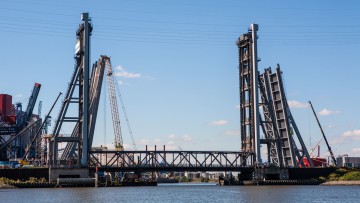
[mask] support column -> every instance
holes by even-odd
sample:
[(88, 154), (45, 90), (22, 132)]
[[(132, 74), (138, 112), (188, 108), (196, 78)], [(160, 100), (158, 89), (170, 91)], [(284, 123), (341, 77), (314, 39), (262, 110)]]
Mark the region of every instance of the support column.
[(88, 140), (89, 120), (88, 112), (89, 110), (89, 72), (90, 66), (89, 68), (90, 61), (89, 63), (90, 57), (90, 32), (89, 17), (88, 13), (83, 13), (81, 17), (84, 22), (85, 27), (84, 32), (84, 48), (83, 69), (83, 106), (82, 139), (82, 150), (81, 165), (86, 166), (88, 165)]
[(259, 75), (258, 71), (258, 67), (257, 46), (257, 37), (258, 25), (256, 24), (251, 24), (250, 28), (252, 32), (252, 60), (253, 68), (252, 66), (253, 75), (252, 73), (253, 79), (253, 101), (252, 105), (253, 109), (254, 134), (255, 142), (254, 141), (255, 146), (256, 160), (254, 161), (258, 163), (258, 165), (262, 163), (260, 151), (260, 142), (259, 117), (260, 116), (259, 109), (259, 98), (258, 89), (259, 91), (258, 84), (258, 79)]

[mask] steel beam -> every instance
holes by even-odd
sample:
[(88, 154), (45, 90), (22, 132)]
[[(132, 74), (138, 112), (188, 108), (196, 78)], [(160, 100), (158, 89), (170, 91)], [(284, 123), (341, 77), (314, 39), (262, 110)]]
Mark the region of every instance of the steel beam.
[(90, 66), (89, 68), (90, 62), (90, 35), (89, 14), (87, 13), (83, 13), (82, 16), (82, 21), (84, 21), (85, 28), (84, 29), (84, 34), (83, 38), (84, 42), (83, 68), (83, 95), (82, 118), (83, 122), (82, 123), (82, 148), (81, 165), (86, 166), (88, 166), (88, 142), (89, 138), (88, 134), (89, 128), (89, 117), (88, 113), (89, 109), (89, 78)]

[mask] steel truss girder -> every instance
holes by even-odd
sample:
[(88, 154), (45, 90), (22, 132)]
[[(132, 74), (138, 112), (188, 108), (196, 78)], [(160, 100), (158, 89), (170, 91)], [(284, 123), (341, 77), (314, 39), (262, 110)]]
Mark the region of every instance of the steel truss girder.
[[(305, 166), (302, 158), (306, 157), (309, 161), (311, 167), (313, 167), (312, 161), (309, 155), (300, 133), (298, 129), (287, 102), (282, 77), (282, 72), (278, 63), (275, 74), (271, 72), (271, 68), (265, 69), (264, 75), (266, 87), (269, 87), (270, 91), (270, 94), (268, 94), (268, 100), (270, 101), (273, 111), (274, 120), (276, 121), (276, 125), (274, 126), (278, 131), (278, 136), (277, 140), (281, 145), (282, 150), (278, 150), (278, 155), (283, 157), (282, 160), (284, 166), (297, 167), (299, 163), (303, 167)], [(298, 140), (301, 146), (302, 150), (299, 150), (295, 141), (295, 137)], [(297, 137), (293, 136), (294, 133)]]
[(242, 168), (246, 168), (245, 163), (248, 158), (254, 154), (251, 152), (240, 152), (226, 151), (222, 152), (206, 151), (90, 151), (90, 167), (98, 166), (99, 169), (128, 171), (174, 171), (186, 169), (188, 171), (215, 171), (217, 170), (236, 171)]
[(274, 109), (275, 121), (277, 128), (279, 132), (279, 138), (281, 141), (282, 155), (284, 162), (284, 166), (290, 166), (294, 167), (297, 166), (296, 161), (294, 149), (294, 143), (291, 136), (291, 129), (288, 117), (286, 105), (287, 101), (286, 102), (285, 94), (283, 91), (282, 84), (279, 77), (278, 72), (274, 73), (271, 72), (271, 68), (267, 68), (269, 69), (265, 69), (266, 75), (270, 83), (269, 85), (272, 97), (272, 105)]
[[(90, 83), (90, 87), (89, 112), (89, 146), (91, 147), (92, 145), (93, 137), (96, 121), (98, 109), (100, 98), (102, 86), (104, 71), (105, 73), (105, 62), (107, 58), (106, 56), (101, 56), (99, 60), (95, 63), (93, 65)], [(75, 142), (68, 142), (61, 157), (61, 160), (65, 160), (78, 156), (74, 153), (76, 152), (77, 143)], [(79, 123), (76, 123), (76, 124), (73, 131), (71, 135), (71, 137), (75, 137), (78, 135), (79, 131)]]
[(270, 163), (281, 168), (284, 164), (281, 151), (281, 141), (279, 138), (279, 133), (275, 122), (273, 104), (272, 106), (273, 98), (270, 89), (268, 72), (266, 71), (259, 76), (259, 86), (263, 110), (264, 121), (260, 122), (266, 139), (265, 144), (267, 144), (268, 154), (268, 159)]
[[(241, 150), (244, 151), (255, 152), (256, 147), (255, 136), (255, 129), (257, 127), (254, 121), (256, 114), (254, 103), (254, 96), (253, 92), (257, 85), (255, 81), (253, 80), (254, 76), (253, 53), (252, 55), (253, 50), (252, 41), (253, 41), (251, 33), (249, 33), (242, 35), (237, 42), (237, 44), (239, 51), (239, 77), (240, 85), (239, 83), (240, 91), (240, 106), (241, 142)], [(256, 160), (254, 155), (252, 158), (252, 162)], [(251, 163), (252, 166), (255, 163)]]

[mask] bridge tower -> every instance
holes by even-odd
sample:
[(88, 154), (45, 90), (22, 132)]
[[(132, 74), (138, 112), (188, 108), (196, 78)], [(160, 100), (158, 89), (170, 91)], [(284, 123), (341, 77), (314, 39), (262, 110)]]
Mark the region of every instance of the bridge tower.
[(254, 152), (254, 154), (251, 158), (250, 165), (254, 165), (256, 163), (261, 163), (260, 144), (259, 117), (258, 74), (257, 43), (257, 38), (258, 24), (251, 24), (249, 32), (240, 36), (237, 42), (237, 44), (239, 51), (239, 58), (240, 102), (241, 147), (242, 151), (250, 152)]
[[(50, 142), (49, 165), (54, 166), (58, 165), (58, 144), (62, 142), (77, 143), (78, 155), (76, 163), (79, 166), (88, 167), (88, 161), (89, 133), (89, 126), (90, 120), (89, 109), (90, 65), (90, 39), (92, 28), (88, 12), (81, 15), (82, 24), (80, 24), (76, 33), (77, 39), (75, 54), (75, 68), (62, 105), (52, 133), (53, 137)], [(71, 137), (59, 136), (61, 128), (64, 122), (76, 123), (73, 131)], [(69, 115), (68, 110), (70, 104), (77, 104), (78, 108), (78, 112), (77, 115)], [(77, 95), (74, 93), (76, 88), (78, 91)]]
[[(248, 32), (240, 36), (237, 42), (239, 52), (240, 109), (241, 150), (245, 152), (251, 152), (254, 154), (245, 162), (249, 165), (254, 166), (262, 164), (262, 159), (260, 151), (260, 147), (263, 143), (267, 148), (267, 160), (272, 166), (283, 167), (292, 167), (305, 166), (303, 159), (307, 159), (311, 167), (314, 166), (289, 108), (287, 101), (282, 78), (282, 73), (278, 64), (274, 74), (270, 68), (265, 69), (264, 73), (260, 74), (258, 70), (257, 47), (257, 38), (258, 24), (252, 24)], [(301, 150), (297, 146), (297, 142), (301, 146)], [(261, 106), (262, 112), (259, 111)]]

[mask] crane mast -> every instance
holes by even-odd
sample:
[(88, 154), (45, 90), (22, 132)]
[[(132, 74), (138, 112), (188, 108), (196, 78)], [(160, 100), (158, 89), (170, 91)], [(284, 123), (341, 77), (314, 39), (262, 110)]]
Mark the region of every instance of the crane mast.
[(107, 79), (107, 85), (110, 103), (110, 107), (112, 116), (112, 120), (114, 129), (115, 139), (114, 143), (115, 149), (119, 151), (123, 151), (124, 150), (122, 136), (121, 130), (119, 113), (117, 100), (116, 96), (115, 85), (115, 81), (116, 81), (113, 74), (113, 71), (109, 57), (108, 56), (105, 60), (106, 71)]
[(322, 134), (327, 146), (333, 162), (335, 166), (337, 163), (337, 162), (334, 155), (332, 150), (328, 142), (324, 132), (321, 125), (319, 120), (316, 114), (312, 104), (311, 101), (308, 101), (315, 117), (317, 122)]

